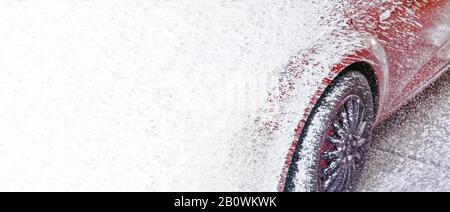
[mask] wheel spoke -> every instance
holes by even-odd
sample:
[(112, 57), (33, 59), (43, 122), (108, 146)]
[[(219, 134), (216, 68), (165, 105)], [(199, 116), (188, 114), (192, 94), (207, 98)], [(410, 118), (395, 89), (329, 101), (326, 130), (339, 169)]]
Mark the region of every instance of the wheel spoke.
[(357, 161), (360, 161), (362, 159), (362, 155), (358, 152), (356, 152), (354, 156)]
[(342, 126), (337, 122), (335, 122), (334, 124), (333, 122), (334, 132), (336, 132), (337, 136), (339, 136), (340, 139), (345, 139), (346, 135), (345, 131), (343, 126)]
[(326, 179), (323, 186), (323, 190), (325, 191), (329, 191), (328, 190), (334, 182), (338, 179), (339, 175), (339, 174), (340, 173), (337, 172), (333, 173), (333, 174), (329, 176), (327, 180)]
[(340, 167), (340, 163), (335, 161), (331, 163), (324, 171), (325, 176), (331, 175), (335, 173), (335, 169), (336, 170)]
[(349, 172), (353, 172), (351, 171), (356, 170), (356, 159), (355, 161), (356, 156), (354, 156), (350, 162), (349, 167), (350, 167)]
[(358, 98), (352, 97), (347, 104), (347, 107), (352, 108), (351, 110), (348, 110), (349, 119), (351, 122), (351, 127), (352, 131), (357, 131), (359, 126), (361, 125), (364, 119), (364, 114), (365, 110), (364, 106), (361, 105), (361, 100)]
[(357, 134), (357, 138), (360, 139), (361, 139), (361, 138), (363, 135), (366, 129), (367, 123), (368, 122), (362, 122), (360, 126), (359, 127)]
[(340, 114), (343, 122), (343, 127), (346, 132), (348, 132), (350, 128), (350, 126), (349, 117), (347, 112), (344, 106), (341, 110)]
[[(365, 129), (367, 123), (366, 123), (364, 119), (365, 117), (364, 118), (365, 114), (365, 107), (362, 105), (361, 104), (359, 115), (360, 113), (359, 117), (360, 115), (358, 122), (358, 129), (356, 130), (360, 130), (362, 126)], [(362, 134), (363, 133), (359, 134), (362, 135)]]
[(354, 105), (354, 119), (355, 125), (354, 129), (357, 129), (358, 125), (359, 127), (360, 121), (364, 118), (359, 116), (364, 113), (359, 113), (361, 112), (360, 109), (361, 109), (360, 106), (360, 101), (361, 100), (357, 99), (355, 104)]
[(347, 117), (349, 124), (349, 130), (353, 130), (355, 127), (355, 119), (354, 114), (355, 116), (353, 100), (352, 97), (345, 105), (345, 107), (347, 114), (348, 117)]
[(333, 161), (342, 157), (343, 152), (342, 148), (338, 148), (337, 150), (324, 153), (322, 157), (322, 159), (325, 159), (329, 161)]
[(356, 141), (355, 146), (355, 147), (359, 149), (360, 148), (366, 143), (366, 139), (364, 138), (360, 138), (360, 139)]
[(332, 186), (334, 182), (335, 182), (340, 178), (343, 173), (338, 170), (341, 166), (341, 164), (337, 162), (334, 162), (330, 164), (329, 168), (325, 170), (325, 177), (326, 177), (323, 185), (323, 189), (326, 191)]
[(332, 137), (328, 137), (327, 140), (329, 142), (332, 144), (334, 145), (332, 146), (339, 147), (345, 144), (345, 140), (344, 142), (343, 140)]

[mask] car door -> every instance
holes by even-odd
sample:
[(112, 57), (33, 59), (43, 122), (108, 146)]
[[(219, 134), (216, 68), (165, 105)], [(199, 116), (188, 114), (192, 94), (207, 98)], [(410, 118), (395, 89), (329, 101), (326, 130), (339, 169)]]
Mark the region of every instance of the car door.
[(433, 8), (425, 11), (427, 13), (424, 17), (424, 29), (423, 33), (427, 44), (433, 47), (434, 51), (432, 57), (415, 75), (408, 83), (405, 87), (403, 91), (406, 95), (414, 94), (418, 91), (432, 79), (444, 70), (449, 68), (450, 58), (450, 0), (444, 0), (440, 1), (434, 1)]
[[(388, 99), (393, 100), (386, 103), (384, 108), (387, 112), (395, 110), (401, 104), (425, 81), (434, 74), (435, 70), (442, 69), (443, 64), (443, 60), (437, 57), (438, 53), (443, 47), (444, 44), (430, 38), (430, 31), (440, 23), (443, 26), (448, 25), (448, 22), (442, 21), (437, 21), (442, 19), (443, 13), (448, 12), (446, 8), (450, 0), (375, 0), (368, 11), (375, 22), (368, 30), (383, 46), (387, 56), (390, 71), (389, 75), (390, 79), (390, 86)], [(441, 38), (442, 41), (448, 38)]]

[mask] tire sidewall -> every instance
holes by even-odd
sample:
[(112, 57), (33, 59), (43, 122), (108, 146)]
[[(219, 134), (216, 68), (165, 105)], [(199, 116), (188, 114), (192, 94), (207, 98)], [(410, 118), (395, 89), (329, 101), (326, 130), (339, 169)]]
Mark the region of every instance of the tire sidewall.
[(361, 73), (354, 71), (350, 71), (337, 79), (332, 83), (319, 100), (310, 117), (299, 141), (299, 145), (294, 155), (293, 162), (291, 169), (296, 170), (297, 173), (290, 172), (293, 176), (287, 177), (294, 182), (288, 182), (295, 186), (294, 191), (310, 191), (314, 192), (319, 191), (319, 173), (318, 164), (319, 154), (326, 132), (332, 124), (333, 119), (339, 112), (348, 97), (354, 95), (358, 96), (364, 103), (366, 110), (366, 115), (364, 119), (369, 123), (364, 133), (368, 139), (363, 148), (362, 163), (358, 164), (356, 169), (352, 175), (349, 190), (357, 183), (364, 164), (364, 159), (367, 148), (372, 139), (372, 133), (374, 114), (373, 98), (369, 83), (365, 77)]

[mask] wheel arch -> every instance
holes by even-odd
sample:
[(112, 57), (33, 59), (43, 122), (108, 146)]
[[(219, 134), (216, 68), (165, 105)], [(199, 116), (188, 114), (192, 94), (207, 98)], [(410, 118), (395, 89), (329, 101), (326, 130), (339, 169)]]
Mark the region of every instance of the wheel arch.
[(303, 133), (304, 128), (309, 118), (310, 112), (312, 111), (316, 104), (326, 91), (329, 86), (339, 77), (350, 71), (358, 71), (364, 75), (369, 82), (372, 94), (374, 99), (375, 125), (376, 125), (380, 122), (382, 115), (384, 106), (388, 97), (389, 85), (389, 67), (386, 53), (382, 45), (373, 37), (370, 36), (360, 42), (365, 48), (348, 53), (340, 63), (336, 64), (329, 69), (328, 75), (323, 80), (315, 96), (313, 96), (310, 102), (310, 106), (306, 109), (300, 122), (295, 131), (295, 138), (288, 153), (278, 186), (278, 191), (284, 191), (287, 175), (290, 168), (294, 153), (299, 143), (298, 139)]
[(335, 80), (351, 71), (355, 71), (359, 72), (364, 75), (364, 77), (368, 80), (374, 102), (374, 110), (376, 115), (377, 113), (379, 108), (379, 104), (380, 88), (376, 73), (374, 69), (370, 64), (366, 62), (360, 61), (361, 62), (356, 62), (350, 65), (337, 75), (334, 80)]
[[(340, 64), (333, 69), (328, 77), (324, 81), (323, 79), (323, 84), (326, 85), (324, 89), (318, 92), (318, 98), (312, 101), (314, 105), (310, 110), (305, 120), (301, 122), (303, 127), (297, 129), (297, 135), (298, 141), (292, 146), (291, 150), (297, 149), (300, 143), (296, 143), (301, 141), (305, 133), (303, 132), (307, 129), (306, 126), (311, 122), (311, 115), (316, 108), (318, 107), (317, 103), (320, 102), (333, 86), (338, 79), (350, 72), (359, 72), (365, 77), (369, 84), (373, 100), (374, 106), (374, 114), (377, 114), (379, 106), (379, 102), (380, 92), (383, 86), (381, 86), (377, 76), (380, 76), (369, 62), (361, 61), (356, 61), (344, 66), (345, 63)], [(278, 191), (286, 191), (285, 183), (292, 178), (291, 168), (286, 166), (283, 175), (283, 184), (279, 183)], [(286, 164), (290, 164), (293, 162), (292, 159), (298, 153), (295, 151), (291, 151), (288, 157)]]

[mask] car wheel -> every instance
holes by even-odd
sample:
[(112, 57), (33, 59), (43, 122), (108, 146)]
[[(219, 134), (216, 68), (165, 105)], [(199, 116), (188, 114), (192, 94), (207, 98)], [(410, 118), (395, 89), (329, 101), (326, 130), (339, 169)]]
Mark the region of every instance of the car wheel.
[(374, 118), (374, 104), (373, 97), (369, 83), (365, 76), (356, 71), (350, 71), (335, 80), (329, 87), (321, 98), (311, 114), (302, 134), (292, 160), (291, 166), (288, 172), (285, 191), (339, 192), (353, 190), (354, 186), (359, 179), (364, 163), (364, 158), (366, 154), (368, 146), (372, 139), (372, 133)]

